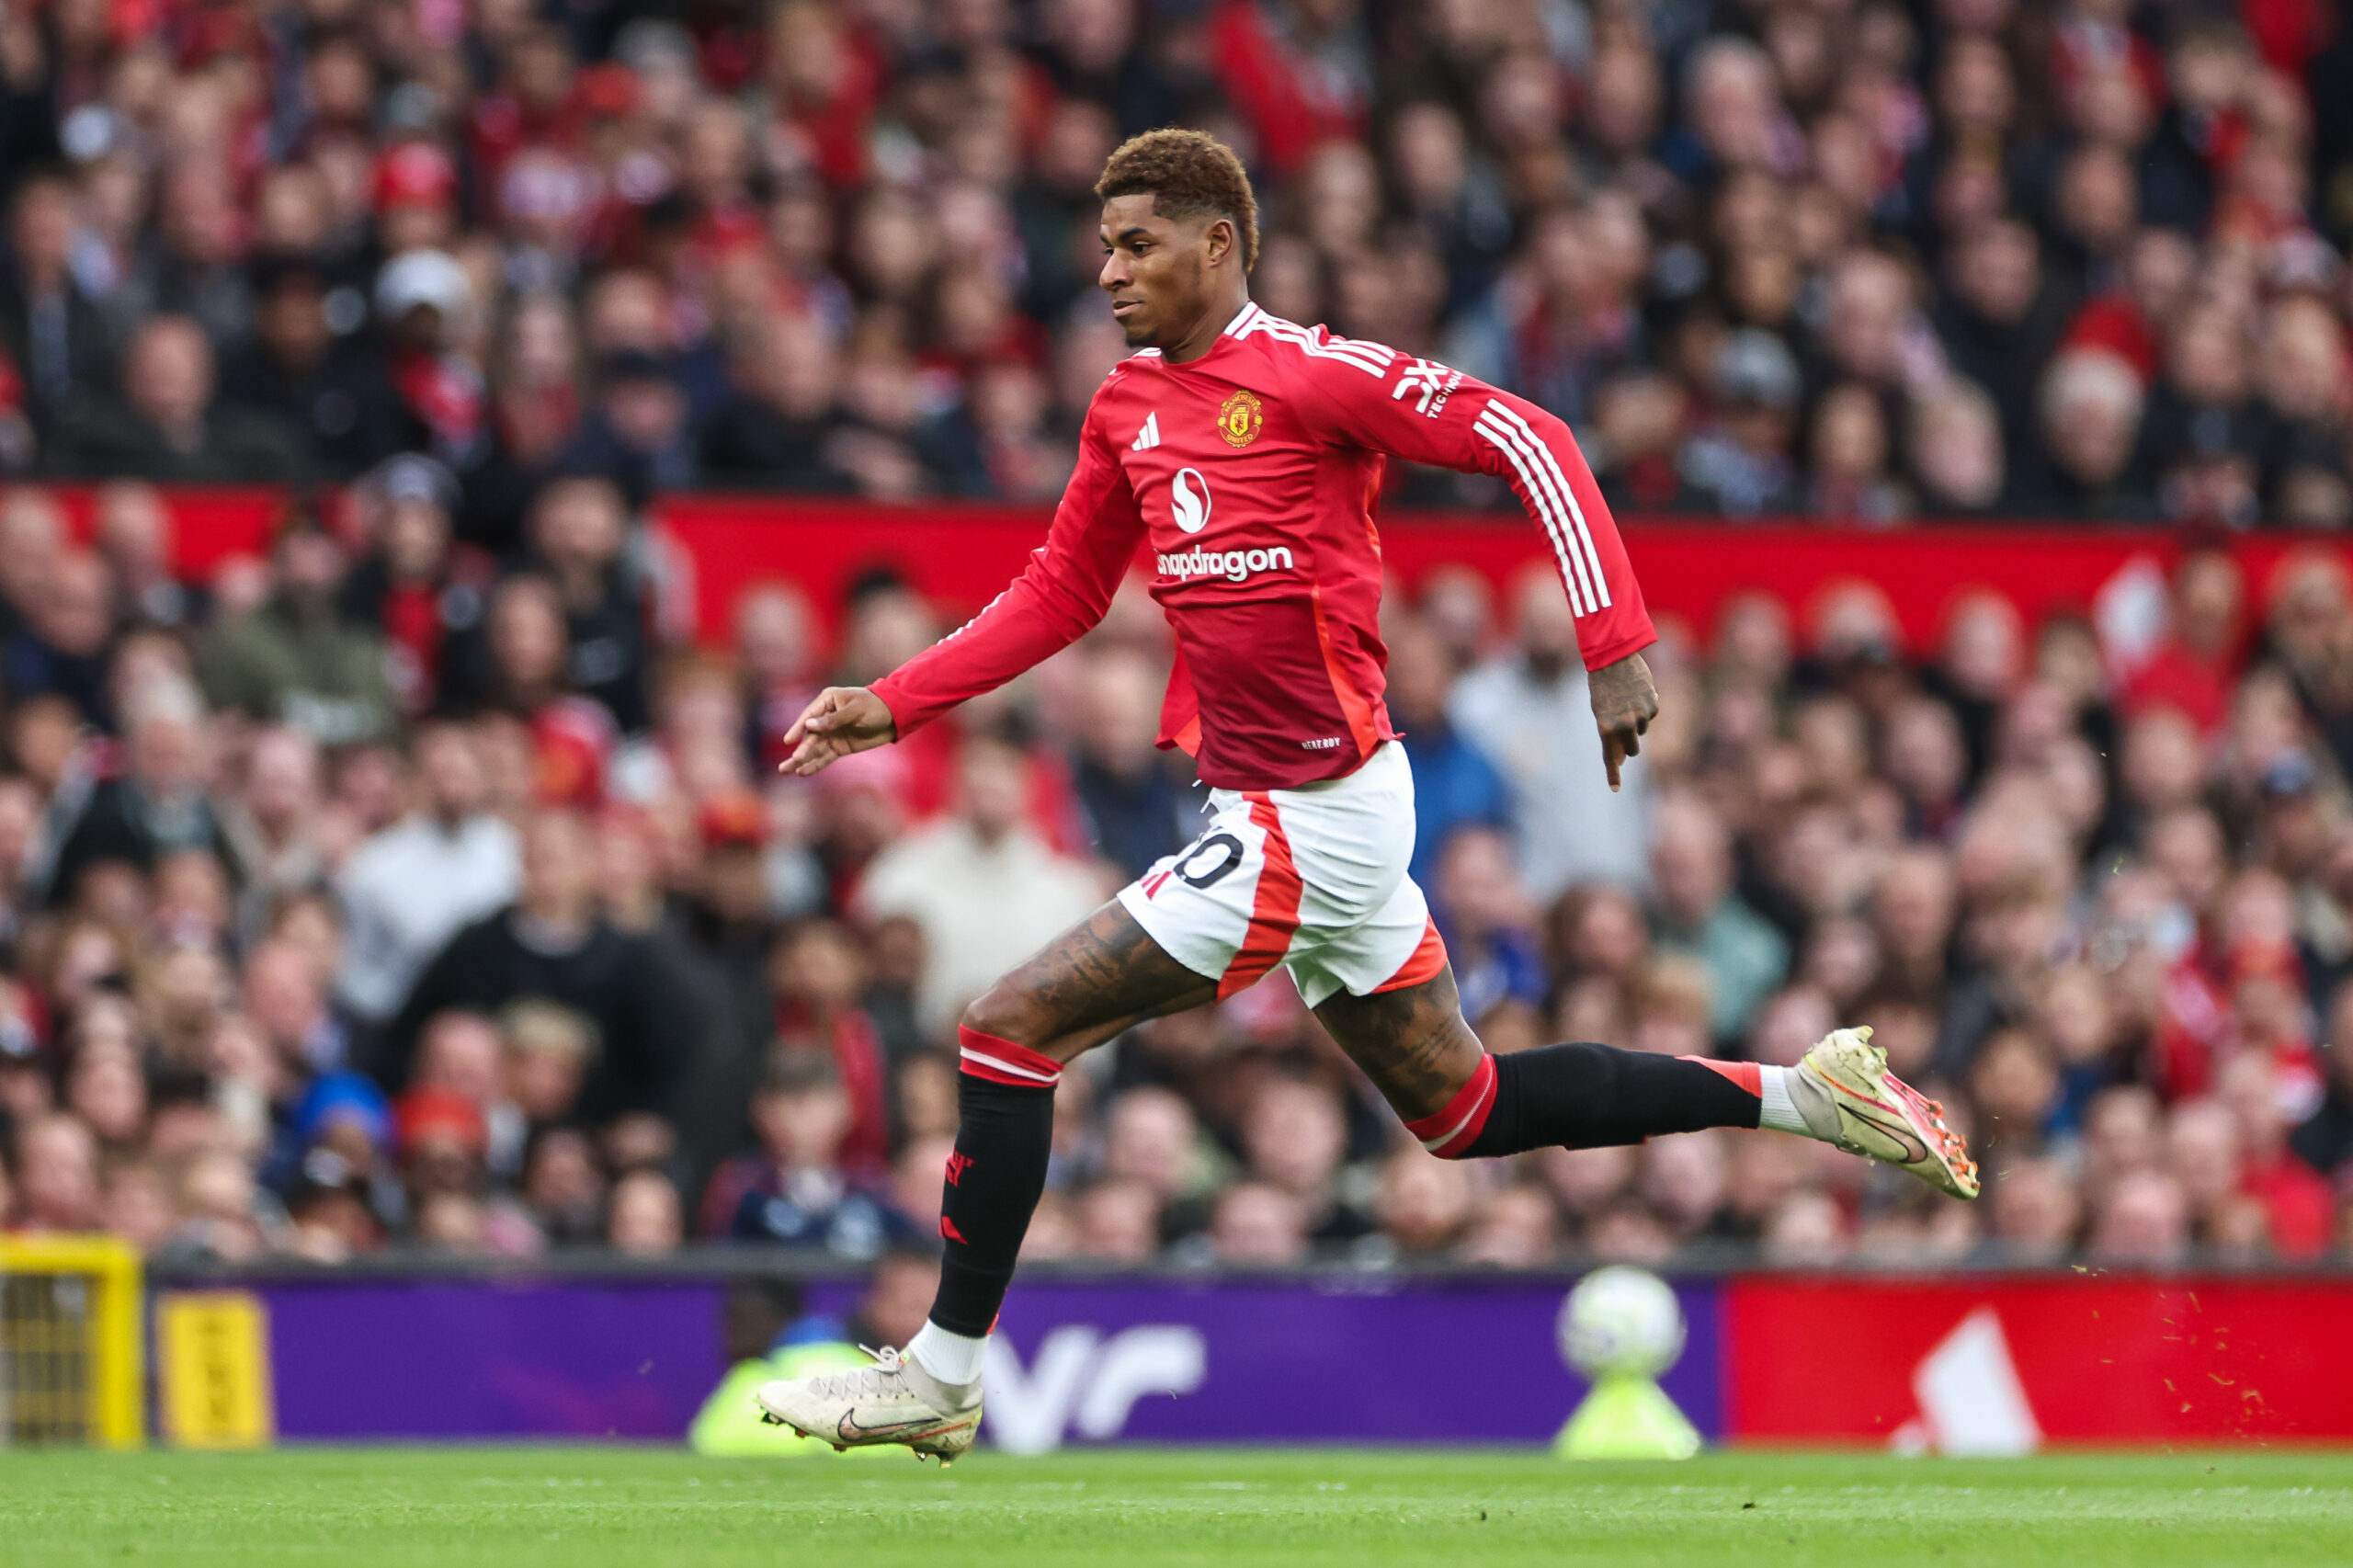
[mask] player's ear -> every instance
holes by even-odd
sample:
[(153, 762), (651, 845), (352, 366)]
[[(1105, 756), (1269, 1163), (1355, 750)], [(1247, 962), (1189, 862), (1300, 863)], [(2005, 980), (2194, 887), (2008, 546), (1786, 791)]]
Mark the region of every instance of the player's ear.
[(1232, 220), (1222, 216), (1211, 221), (1204, 232), (1207, 260), (1212, 267), (1222, 265), (1230, 258), (1238, 258), (1238, 234)]

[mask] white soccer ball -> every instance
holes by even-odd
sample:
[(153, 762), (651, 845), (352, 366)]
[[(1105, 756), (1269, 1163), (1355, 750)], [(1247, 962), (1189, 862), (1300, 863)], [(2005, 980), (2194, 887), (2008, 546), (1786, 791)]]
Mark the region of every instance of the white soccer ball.
[(1643, 1268), (1620, 1265), (1606, 1267), (1586, 1276), (1566, 1296), (1557, 1321), (1558, 1344), (1566, 1361), (1591, 1379), (1606, 1376), (1658, 1377), (1675, 1363), (1685, 1346), (1686, 1325), (1677, 1297), (1666, 1282)]

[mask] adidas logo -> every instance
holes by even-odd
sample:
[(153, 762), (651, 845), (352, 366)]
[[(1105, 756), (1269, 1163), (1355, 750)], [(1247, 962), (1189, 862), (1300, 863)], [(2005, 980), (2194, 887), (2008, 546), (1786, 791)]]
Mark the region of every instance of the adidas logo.
[(1161, 445), (1161, 437), (1157, 422), (1156, 412), (1149, 414), (1145, 422), (1131, 447), (1131, 450), (1143, 450)]

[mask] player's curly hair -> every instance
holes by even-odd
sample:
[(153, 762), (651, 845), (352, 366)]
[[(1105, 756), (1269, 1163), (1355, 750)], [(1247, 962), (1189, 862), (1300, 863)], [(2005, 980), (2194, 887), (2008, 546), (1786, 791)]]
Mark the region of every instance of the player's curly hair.
[(1112, 152), (1094, 189), (1098, 200), (1131, 195), (1154, 196), (1155, 214), (1167, 218), (1224, 217), (1233, 222), (1239, 235), (1245, 273), (1255, 267), (1258, 247), (1257, 209), (1248, 176), (1233, 150), (1206, 132), (1166, 127), (1134, 136)]

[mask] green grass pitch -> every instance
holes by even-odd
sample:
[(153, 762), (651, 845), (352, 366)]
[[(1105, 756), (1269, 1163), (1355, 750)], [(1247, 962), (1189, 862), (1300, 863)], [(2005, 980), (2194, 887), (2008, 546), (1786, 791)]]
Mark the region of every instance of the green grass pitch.
[(1681, 1464), (1570, 1465), (1523, 1452), (1296, 1450), (1125, 1450), (1018, 1460), (980, 1452), (944, 1474), (895, 1455), (872, 1460), (707, 1460), (667, 1449), (352, 1449), (237, 1455), (0, 1452), (0, 1565), (126, 1564), (618, 1568), (921, 1564), (927, 1568), (1142, 1564), (1609, 1563), (1620, 1568), (1769, 1563), (1854, 1565), (2347, 1564), (2353, 1562), (2353, 1454), (2282, 1451), (1947, 1461), (1845, 1454), (1721, 1454)]

